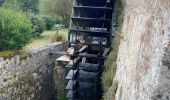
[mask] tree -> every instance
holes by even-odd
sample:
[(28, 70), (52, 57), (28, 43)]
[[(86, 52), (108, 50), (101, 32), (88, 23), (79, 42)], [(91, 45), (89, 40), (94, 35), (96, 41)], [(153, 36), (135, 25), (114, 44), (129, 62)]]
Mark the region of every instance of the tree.
[(41, 0), (40, 11), (41, 13), (45, 15), (58, 16), (62, 19), (63, 24), (66, 26), (68, 26), (69, 19), (70, 17), (72, 4), (73, 0)]
[(32, 26), (31, 22), (25, 15), (20, 12), (15, 11), (10, 9), (0, 8), (0, 48), (1, 52), (3, 50), (18, 50), (25, 46), (29, 42), (32, 37)]
[(3, 7), (7, 8), (16, 9), (18, 10), (19, 8), (17, 4), (17, 0), (5, 0), (4, 5), (3, 3)]
[(24, 12), (28, 12), (39, 13), (39, 9), (38, 8), (39, 4), (39, 0), (5, 0), (4, 7), (15, 9), (18, 9), (23, 11)]
[(39, 0), (17, 0), (17, 3), (20, 8), (25, 12), (29, 12), (29, 11), (34, 13), (38, 13), (39, 11), (38, 7), (39, 3)]
[(43, 17), (45, 24), (47, 30), (51, 30), (52, 29), (54, 25), (56, 20), (52, 17), (45, 16)]

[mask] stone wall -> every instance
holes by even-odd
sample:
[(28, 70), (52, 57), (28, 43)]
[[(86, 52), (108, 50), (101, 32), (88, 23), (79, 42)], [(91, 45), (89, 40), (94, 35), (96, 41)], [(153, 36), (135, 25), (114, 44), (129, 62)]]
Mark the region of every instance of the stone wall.
[(62, 50), (66, 50), (67, 48), (67, 42), (61, 42), (63, 43), (56, 42), (58, 43), (52, 43), (40, 48), (31, 49), (28, 54), (23, 56), (19, 55), (17, 55), (14, 57), (10, 59), (6, 59), (0, 58), (0, 100), (49, 100), (52, 95), (53, 95), (54, 91), (54, 87), (55, 83), (53, 77), (53, 71), (55, 64), (55, 59), (58, 55), (49, 57), (49, 52), (54, 51)]
[[(115, 79), (119, 83), (116, 96), (116, 100), (170, 100), (170, 1), (168, 0), (125, 0), (128, 6), (132, 9), (128, 9), (126, 4), (125, 10), (125, 14), (122, 31), (122, 38), (120, 43), (118, 56), (117, 63), (117, 71)], [(131, 1), (137, 2), (137, 7), (130, 7), (132, 5), (127, 2), (133, 2)], [(138, 4), (139, 2), (144, 2), (140, 4)]]
[(55, 94), (57, 94), (56, 100), (67, 100), (66, 95), (67, 97), (67, 91), (65, 89), (67, 85), (67, 80), (65, 78), (68, 73), (68, 68), (66, 68), (66, 66), (68, 63), (69, 62), (57, 61), (55, 63), (54, 73), (55, 81), (55, 87), (54, 85), (55, 89)]

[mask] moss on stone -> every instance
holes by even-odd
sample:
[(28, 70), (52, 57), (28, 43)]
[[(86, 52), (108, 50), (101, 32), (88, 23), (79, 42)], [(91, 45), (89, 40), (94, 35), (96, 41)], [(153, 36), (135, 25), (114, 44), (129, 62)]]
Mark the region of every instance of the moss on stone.
[(15, 52), (11, 51), (0, 51), (0, 57), (3, 57), (4, 59), (11, 58), (15, 55)]
[(105, 94), (104, 96), (104, 100), (115, 100), (115, 96), (118, 86), (118, 81), (114, 80), (112, 84), (112, 85)]
[(18, 86), (23, 84), (23, 83), (19, 81), (15, 81), (14, 83), (0, 89), (0, 93), (4, 93), (10, 88), (16, 88)]

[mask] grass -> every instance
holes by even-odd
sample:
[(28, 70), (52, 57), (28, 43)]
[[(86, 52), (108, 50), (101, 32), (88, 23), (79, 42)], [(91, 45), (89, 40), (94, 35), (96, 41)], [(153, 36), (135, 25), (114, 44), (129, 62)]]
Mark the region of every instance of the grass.
[[(57, 34), (56, 31), (44, 31), (39, 38), (35, 38), (31, 43), (26, 46), (26, 49), (35, 48), (36, 47), (40, 47), (49, 43), (51, 43), (52, 39), (55, 37), (56, 37)], [(59, 31), (58, 35), (64, 37), (65, 41), (67, 38), (68, 29), (65, 28), (60, 30)]]

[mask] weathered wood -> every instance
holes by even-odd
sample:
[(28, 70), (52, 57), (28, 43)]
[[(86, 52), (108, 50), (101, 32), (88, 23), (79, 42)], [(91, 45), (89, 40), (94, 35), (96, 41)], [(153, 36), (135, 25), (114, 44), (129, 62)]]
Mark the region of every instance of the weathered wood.
[[(86, 45), (90, 46), (99, 47), (99, 44), (93, 44), (85, 43), (81, 43), (82, 45)], [(71, 42), (71, 46), (74, 46), (76, 44), (73, 42)], [(105, 47), (109, 47), (106, 45), (102, 45), (103, 49)]]
[(69, 54), (73, 54), (74, 52), (74, 48), (72, 47), (68, 49), (67, 52)]
[[(79, 82), (76, 88), (77, 93), (78, 93), (77, 97), (81, 97), (79, 98), (85, 97), (88, 98), (86, 97), (93, 96), (94, 97), (97, 90), (97, 83), (93, 83), (83, 82)], [(80, 98), (79, 100), (81, 100)], [(93, 100), (93, 99), (92, 98), (92, 100)]]
[(73, 66), (78, 63), (80, 59), (80, 57), (76, 57), (78, 58), (74, 58), (74, 59), (69, 61), (68, 65), (65, 66), (69, 68), (75, 67)]
[(104, 28), (108, 28), (108, 30), (111, 26), (111, 22), (112, 20), (111, 19), (97, 18), (93, 18), (79, 17), (73, 17), (71, 18), (74, 25), (76, 25), (78, 23), (79, 26), (86, 27), (94, 27), (99, 28), (103, 27)]
[(72, 80), (69, 80), (69, 81), (66, 87), (66, 90), (73, 90), (75, 85), (76, 85), (76, 81)]
[(81, 70), (94, 72), (98, 72), (98, 70), (99, 64), (95, 64), (87, 63), (78, 63), (77, 66), (78, 69)]
[(109, 7), (102, 7), (90, 6), (73, 6), (74, 8), (81, 9), (90, 9), (103, 10), (111, 10), (112, 12), (113, 8)]
[(77, 70), (70, 70), (66, 77), (67, 80), (71, 80), (74, 79), (77, 72)]
[(88, 30), (84, 30), (80, 29), (82, 30), (74, 29), (70, 29), (70, 32), (72, 32), (72, 34), (81, 33), (83, 35), (87, 35), (97, 37), (108, 37), (109, 36), (109, 32), (105, 31), (96, 31)]
[(85, 45), (80, 49), (77, 51), (80, 53), (87, 49), (88, 47), (89, 46)]
[(85, 63), (87, 59), (85, 58), (87, 57), (83, 57), (82, 59), (82, 63)]
[(72, 100), (74, 95), (73, 96), (74, 92), (71, 90), (69, 90), (67, 94), (67, 98), (71, 100)]
[(66, 55), (64, 55), (60, 57), (55, 60), (58, 61), (69, 62), (70, 60), (70, 56)]
[(103, 54), (103, 56), (105, 56), (109, 53), (110, 49), (111, 48), (105, 48), (105, 50)]
[(98, 76), (97, 78), (98, 74), (99, 73), (93, 72), (88, 72), (81, 70), (78, 72), (78, 75), (76, 79), (81, 82), (83, 82), (96, 83), (98, 80)]

